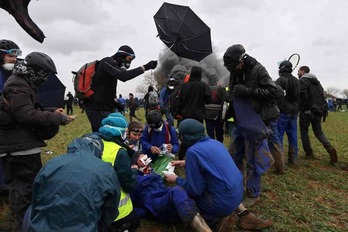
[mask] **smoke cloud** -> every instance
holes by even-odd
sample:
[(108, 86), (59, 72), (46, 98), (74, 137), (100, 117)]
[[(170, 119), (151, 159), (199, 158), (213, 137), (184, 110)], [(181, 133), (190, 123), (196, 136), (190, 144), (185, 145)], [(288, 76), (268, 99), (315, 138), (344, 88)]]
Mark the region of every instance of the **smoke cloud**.
[(173, 77), (177, 80), (183, 80), (187, 74), (189, 74), (192, 67), (195, 66), (201, 67), (203, 72), (202, 81), (208, 83), (211, 78), (217, 79), (217, 81), (220, 85), (224, 87), (228, 85), (229, 77), (229, 73), (223, 65), (222, 57), (218, 58), (215, 53), (209, 55), (199, 62), (179, 57), (170, 50), (166, 52), (168, 48), (164, 48), (159, 55), (159, 57), (163, 56), (159, 61), (156, 69), (154, 72), (154, 76), (157, 81), (161, 87), (165, 86), (168, 80)]

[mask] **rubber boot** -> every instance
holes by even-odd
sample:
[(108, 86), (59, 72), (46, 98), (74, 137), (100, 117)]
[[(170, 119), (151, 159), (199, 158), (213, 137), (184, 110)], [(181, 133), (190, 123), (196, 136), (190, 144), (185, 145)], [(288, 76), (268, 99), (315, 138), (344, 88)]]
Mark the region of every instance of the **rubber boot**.
[(190, 224), (191, 229), (196, 232), (212, 232), (212, 231), (205, 221), (198, 212)]

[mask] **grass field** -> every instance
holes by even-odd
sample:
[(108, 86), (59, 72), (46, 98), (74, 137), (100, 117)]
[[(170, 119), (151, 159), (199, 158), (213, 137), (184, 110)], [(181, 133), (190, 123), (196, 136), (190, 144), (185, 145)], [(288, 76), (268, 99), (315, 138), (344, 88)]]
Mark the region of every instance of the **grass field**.
[[(266, 231), (348, 231), (348, 172), (340, 170), (341, 165), (348, 162), (348, 112), (333, 112), (329, 114), (327, 122), (323, 123), (323, 130), (326, 135), (333, 146), (337, 148), (339, 158), (339, 162), (337, 166), (333, 166), (329, 164), (329, 157), (326, 151), (312, 133), (310, 134), (313, 148), (317, 159), (313, 160), (307, 160), (303, 158), (304, 154), (301, 143), (299, 141), (299, 161), (297, 167), (288, 168), (286, 174), (281, 176), (274, 174), (271, 169), (262, 177), (262, 189), (261, 202), (249, 209), (262, 217), (272, 219), (275, 225)], [(42, 149), (43, 151), (42, 158), (43, 162), (65, 152), (66, 146), (75, 138), (89, 132), (90, 128), (88, 121), (85, 114), (81, 114), (79, 109), (75, 107), (75, 111), (78, 115), (76, 121), (66, 126), (62, 126), (57, 136), (48, 142), (48, 146)], [(152, 231), (150, 232), (171, 231), (175, 232), (186, 231), (190, 231), (179, 225), (167, 224), (149, 221), (143, 221), (139, 230), (142, 232)], [(0, 199), (0, 231), (10, 231), (7, 218), (8, 210), (8, 202), (6, 196)], [(234, 216), (225, 231), (239, 231), (235, 225), (236, 216)], [(144, 113), (141, 109), (138, 113), (142, 117), (144, 123)], [(229, 141), (227, 136), (225, 142), (226, 147)], [(52, 151), (52, 154), (48, 154), (44, 151)]]

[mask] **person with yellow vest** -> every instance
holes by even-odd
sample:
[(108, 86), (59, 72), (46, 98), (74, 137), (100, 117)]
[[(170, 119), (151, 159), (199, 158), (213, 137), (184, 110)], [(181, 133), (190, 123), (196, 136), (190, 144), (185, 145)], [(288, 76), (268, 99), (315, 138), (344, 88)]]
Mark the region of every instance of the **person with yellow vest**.
[(135, 190), (137, 186), (137, 179), (138, 165), (132, 165), (132, 157), (134, 153), (123, 141), (123, 137), (128, 126), (128, 123), (125, 117), (119, 113), (112, 113), (102, 120), (98, 135), (102, 139), (104, 147), (103, 153), (101, 159), (112, 164), (119, 180), (121, 187), (121, 194), (119, 206), (118, 205), (119, 214), (115, 220), (111, 225), (109, 229), (111, 231), (124, 231), (128, 230), (130, 232), (135, 231), (139, 225), (140, 216), (133, 210), (132, 202), (129, 193)]

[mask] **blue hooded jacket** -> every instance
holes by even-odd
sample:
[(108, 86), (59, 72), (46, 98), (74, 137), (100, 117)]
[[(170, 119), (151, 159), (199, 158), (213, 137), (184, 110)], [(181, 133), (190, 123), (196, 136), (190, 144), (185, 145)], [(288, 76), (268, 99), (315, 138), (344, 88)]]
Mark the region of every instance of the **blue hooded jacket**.
[(120, 185), (115, 172), (111, 164), (105, 162), (100, 159), (101, 151), (94, 146), (92, 141), (87, 139), (75, 139), (68, 147), (68, 153), (54, 158), (48, 161), (35, 178), (33, 189), (33, 194), (30, 217), (29, 229), (24, 231), (66, 231), (98, 231), (98, 224), (102, 229), (111, 224), (118, 215), (118, 207), (120, 196)]

